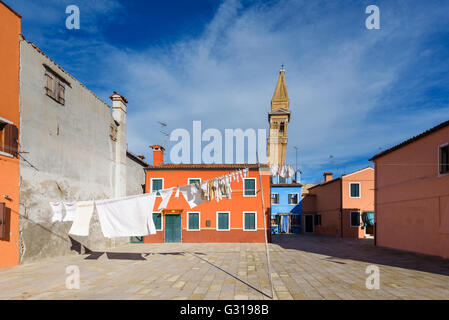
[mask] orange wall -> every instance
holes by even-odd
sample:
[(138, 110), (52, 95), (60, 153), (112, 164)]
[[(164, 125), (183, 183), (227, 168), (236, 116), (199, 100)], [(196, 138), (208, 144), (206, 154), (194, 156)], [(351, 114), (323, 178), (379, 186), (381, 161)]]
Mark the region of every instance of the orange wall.
[[(0, 74), (0, 95), (2, 99), (0, 106), (0, 117), (1, 117), (13, 122), (19, 129), (19, 57), (20, 53), (19, 44), (19, 36), (21, 32), (21, 25), (20, 18), (2, 3), (0, 1), (0, 59), (2, 67)], [(19, 161), (17, 157), (11, 158), (0, 154), (0, 202), (5, 202), (7, 219), (6, 227), (7, 235), (6, 240), (0, 240), (0, 268), (9, 267), (19, 263)], [(4, 195), (10, 196), (11, 200), (5, 200)]]
[(449, 142), (449, 127), (446, 127), (382, 157), (375, 160), (376, 172), (376, 220), (377, 232), (376, 237), (377, 245), (449, 258), (449, 175), (438, 177), (438, 146)]
[[(303, 210), (304, 214), (313, 213), (321, 215), (321, 226), (315, 226), (315, 233), (320, 234), (339, 237), (365, 238), (365, 230), (360, 227), (352, 227), (350, 223), (350, 211), (359, 211), (361, 215), (365, 211), (374, 211), (374, 171), (371, 167), (341, 177), (341, 179), (309, 189), (309, 194), (315, 196), (306, 196), (304, 200)], [(349, 186), (351, 182), (360, 182), (361, 198), (350, 198), (349, 193)]]
[[(240, 179), (231, 183), (232, 193), (232, 199), (223, 198), (219, 203), (214, 200), (208, 203), (204, 203), (191, 210), (189, 206), (182, 195), (177, 200), (174, 196), (175, 192), (171, 196), (167, 209), (184, 209), (182, 216), (182, 242), (264, 242), (265, 240), (263, 219), (259, 177), (258, 169), (254, 170), (250, 169), (249, 174), (249, 178), (256, 178), (257, 192), (257, 197), (243, 197), (243, 181)], [(220, 176), (233, 171), (232, 169), (220, 170), (195, 170), (150, 170), (146, 171), (146, 191), (150, 193), (151, 187), (151, 178), (164, 178), (164, 189), (188, 184), (188, 178), (200, 178), (204, 181)], [(230, 211), (230, 231), (216, 231), (216, 215), (217, 211)], [(243, 231), (243, 211), (256, 212), (256, 217), (257, 231)], [(200, 212), (200, 231), (187, 231), (187, 212)], [(267, 174), (262, 176), (265, 206), (266, 214), (265, 219), (270, 211), (270, 176)], [(158, 234), (145, 237), (145, 242), (164, 242), (164, 230), (156, 232)], [(157, 198), (155, 205), (155, 210), (160, 205), (161, 199)], [(206, 219), (211, 221), (210, 227), (206, 227)]]

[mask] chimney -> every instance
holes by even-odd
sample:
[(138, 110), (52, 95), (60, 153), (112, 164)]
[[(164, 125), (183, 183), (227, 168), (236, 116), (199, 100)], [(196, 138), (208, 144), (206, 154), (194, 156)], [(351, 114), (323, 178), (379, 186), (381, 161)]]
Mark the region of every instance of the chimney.
[(331, 172), (324, 172), (324, 181), (327, 182), (332, 180), (333, 178), (333, 173)]
[(126, 123), (126, 116), (127, 106), (128, 100), (127, 102), (126, 98), (114, 91), (110, 98), (112, 101), (112, 115), (115, 121), (119, 123), (119, 124)]
[(163, 164), (164, 162), (164, 154), (165, 148), (159, 145), (153, 145), (149, 147), (153, 149), (153, 166), (158, 166)]

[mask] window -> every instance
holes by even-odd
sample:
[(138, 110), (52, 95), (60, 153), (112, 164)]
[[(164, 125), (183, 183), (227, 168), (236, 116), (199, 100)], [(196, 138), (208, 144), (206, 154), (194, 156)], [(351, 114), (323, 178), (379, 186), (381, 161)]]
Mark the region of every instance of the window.
[(254, 178), (244, 178), (244, 196), (256, 196), (256, 179)]
[(449, 172), (449, 144), (445, 144), (447, 145), (441, 146), (439, 148), (439, 173), (442, 174), (448, 174)]
[(200, 216), (199, 212), (189, 212), (188, 215), (188, 230), (200, 230)]
[(155, 225), (157, 231), (158, 230), (162, 230), (162, 214), (157, 212), (154, 212), (153, 215), (153, 221)]
[(272, 193), (271, 198), (271, 203), (274, 204), (279, 204), (279, 194), (277, 193)]
[(256, 213), (254, 212), (245, 212), (243, 213), (244, 219), (244, 226), (243, 230), (246, 231), (254, 231), (257, 229), (256, 226)]
[(291, 222), (292, 226), (300, 226), (301, 224), (301, 215), (297, 214), (293, 214), (291, 217)]
[(279, 176), (279, 180), (278, 178), (279, 182), (279, 184), (286, 183), (287, 179), (283, 177)]
[(0, 117), (0, 152), (9, 155), (16, 156), (18, 153), (18, 128), (11, 122), (7, 120)]
[(322, 221), (321, 220), (321, 215), (315, 215), (314, 218), (315, 221), (314, 222), (315, 226), (321, 226)]
[(285, 124), (286, 123), (282, 122), (280, 124), (280, 132), (283, 133), (284, 133), (285, 129)]
[(360, 183), (350, 183), (350, 198), (360, 198)]
[(230, 229), (230, 222), (229, 224), (230, 213), (228, 212), (218, 212), (217, 215), (217, 230), (222, 230), (229, 231)]
[(46, 79), (46, 83), (45, 87), (46, 93), (48, 96), (52, 98), (59, 103), (63, 105), (65, 104), (65, 81), (64, 81), (58, 76), (48, 68), (47, 69), (45, 75)]
[(189, 178), (188, 180), (188, 184), (194, 184), (196, 183), (201, 184), (201, 179), (199, 178)]
[(6, 210), (5, 203), (0, 203), (0, 238), (1, 240), (5, 240), (6, 235), (5, 231), (6, 217)]
[(163, 189), (163, 179), (159, 178), (151, 179), (151, 192), (153, 192), (157, 191), (156, 196), (160, 196), (160, 193), (158, 191)]
[(361, 225), (360, 212), (356, 211), (352, 211), (354, 212), (350, 212), (350, 219), (351, 227), (359, 227)]
[(291, 204), (295, 205), (299, 203), (298, 197), (299, 199), (299, 194), (297, 193), (293, 193), (295, 194), (288, 194), (288, 204), (293, 205)]

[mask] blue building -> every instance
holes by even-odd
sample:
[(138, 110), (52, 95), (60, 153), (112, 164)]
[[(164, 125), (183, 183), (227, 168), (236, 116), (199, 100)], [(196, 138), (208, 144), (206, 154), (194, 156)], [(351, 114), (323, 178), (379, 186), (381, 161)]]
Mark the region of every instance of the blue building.
[(284, 179), (278, 176), (276, 177), (272, 177), (271, 190), (271, 232), (275, 234), (282, 233), (300, 233), (302, 229), (302, 185), (294, 179)]

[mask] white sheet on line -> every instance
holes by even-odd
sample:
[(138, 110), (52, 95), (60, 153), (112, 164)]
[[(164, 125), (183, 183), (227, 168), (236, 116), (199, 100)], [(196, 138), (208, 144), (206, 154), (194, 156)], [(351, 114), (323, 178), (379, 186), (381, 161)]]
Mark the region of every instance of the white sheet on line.
[(76, 205), (75, 215), (73, 223), (71, 228), (69, 234), (81, 236), (88, 236), (89, 232), (90, 222), (93, 214), (94, 208), (94, 201), (78, 201)]
[(74, 221), (76, 210), (77, 207), (76, 202), (65, 202), (63, 203), (66, 210), (66, 214), (63, 220), (64, 222), (67, 221)]
[(52, 218), (52, 223), (58, 221), (62, 221), (63, 217), (62, 218), (63, 212), (62, 214), (63, 207), (62, 202), (51, 202), (49, 203), (53, 213)]
[(156, 230), (152, 216), (154, 204), (156, 196), (153, 192), (150, 194), (146, 194), (134, 196), (96, 201), (96, 206), (101, 226), (102, 231), (105, 237), (109, 238), (120, 237), (143, 236), (155, 234)]

